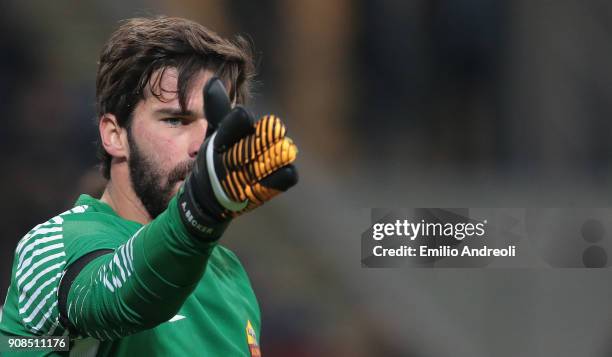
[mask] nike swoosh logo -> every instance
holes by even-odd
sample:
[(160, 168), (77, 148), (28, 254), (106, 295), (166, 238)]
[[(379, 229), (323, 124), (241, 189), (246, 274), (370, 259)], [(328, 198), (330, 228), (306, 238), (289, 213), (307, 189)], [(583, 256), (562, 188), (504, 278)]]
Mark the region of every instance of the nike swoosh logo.
[(181, 320), (186, 318), (185, 316), (178, 314), (176, 315), (169, 320), (167, 321), (172, 322), (173, 322)]

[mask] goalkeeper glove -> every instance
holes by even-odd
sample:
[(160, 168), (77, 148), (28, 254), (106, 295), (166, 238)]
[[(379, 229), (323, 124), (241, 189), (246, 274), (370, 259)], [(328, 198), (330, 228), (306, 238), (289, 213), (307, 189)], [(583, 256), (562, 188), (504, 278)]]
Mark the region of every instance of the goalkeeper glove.
[(191, 233), (205, 240), (212, 241), (217, 240), (222, 234), (232, 218), (255, 208), (296, 184), (298, 179), (297, 172), (292, 164), (297, 154), (297, 148), (290, 138), (285, 136), (286, 128), (280, 119), (272, 115), (265, 116), (255, 123), (251, 114), (240, 105), (231, 110), (231, 104), (224, 87), (218, 78), (211, 78), (204, 88), (205, 115), (209, 125), (209, 133), (198, 153), (192, 173), (187, 177), (178, 197), (179, 210), (182, 221)]

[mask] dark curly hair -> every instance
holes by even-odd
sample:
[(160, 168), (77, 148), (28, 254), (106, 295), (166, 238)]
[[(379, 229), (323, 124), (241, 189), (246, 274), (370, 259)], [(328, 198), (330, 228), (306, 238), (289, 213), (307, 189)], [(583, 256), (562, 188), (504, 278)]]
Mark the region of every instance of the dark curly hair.
[[(230, 84), (229, 93), (231, 99), (237, 103), (245, 103), (250, 94), (250, 87), (254, 73), (253, 54), (251, 44), (243, 38), (239, 36), (232, 40), (225, 39), (201, 25), (187, 19), (170, 17), (157, 17), (153, 18), (136, 18), (125, 20), (113, 34), (103, 48), (99, 60), (96, 81), (96, 100), (98, 121), (107, 112), (115, 115), (120, 126), (130, 128), (132, 114), (137, 103), (145, 98), (145, 90), (153, 74), (160, 69), (162, 74), (153, 79), (158, 82), (166, 68), (175, 67), (178, 73), (177, 92), (181, 109), (185, 110), (189, 82), (197, 72), (203, 69), (212, 70), (223, 81)], [(98, 139), (98, 156), (101, 161), (101, 170), (105, 178), (110, 179), (110, 166), (112, 158), (105, 150)], [(158, 97), (162, 94), (153, 92), (154, 85), (149, 85), (150, 93)]]

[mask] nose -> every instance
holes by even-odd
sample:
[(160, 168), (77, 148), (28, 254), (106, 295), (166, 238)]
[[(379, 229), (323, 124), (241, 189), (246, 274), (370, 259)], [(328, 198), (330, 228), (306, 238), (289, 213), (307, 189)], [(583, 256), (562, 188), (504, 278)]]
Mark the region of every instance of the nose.
[(189, 154), (190, 158), (195, 158), (198, 153), (200, 148), (204, 141), (208, 127), (207, 121), (205, 119), (201, 119), (193, 122), (194, 128), (192, 131), (192, 136), (189, 148)]

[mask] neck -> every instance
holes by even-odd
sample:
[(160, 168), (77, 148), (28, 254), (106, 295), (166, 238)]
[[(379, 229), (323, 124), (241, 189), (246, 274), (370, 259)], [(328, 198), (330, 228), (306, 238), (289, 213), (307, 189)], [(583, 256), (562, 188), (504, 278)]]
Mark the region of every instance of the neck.
[(119, 167), (114, 167), (111, 171), (111, 177), (100, 200), (108, 205), (121, 217), (127, 220), (135, 221), (144, 224), (149, 223), (152, 219), (133, 189), (129, 179), (129, 173), (127, 168)]

